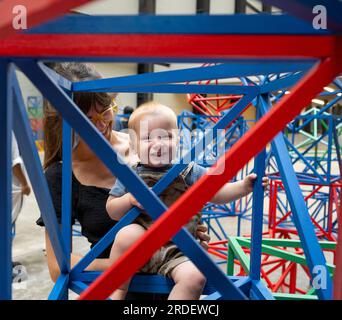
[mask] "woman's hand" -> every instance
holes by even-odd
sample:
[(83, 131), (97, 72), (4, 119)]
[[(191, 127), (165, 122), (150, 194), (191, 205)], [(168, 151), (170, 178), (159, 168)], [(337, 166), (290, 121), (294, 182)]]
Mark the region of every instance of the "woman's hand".
[(197, 236), (200, 240), (200, 244), (206, 251), (209, 247), (208, 242), (210, 241), (210, 237), (208, 233), (207, 232), (208, 229), (207, 228), (203, 223), (199, 223), (197, 226), (196, 234)]

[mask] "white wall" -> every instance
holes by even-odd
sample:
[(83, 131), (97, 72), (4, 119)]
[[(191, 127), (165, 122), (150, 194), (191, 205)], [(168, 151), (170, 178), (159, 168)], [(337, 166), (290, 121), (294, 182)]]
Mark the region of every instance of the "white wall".
[(210, 14), (229, 14), (234, 13), (235, 9), (235, 1), (231, 0), (211, 0), (210, 3)]
[(196, 0), (156, 0), (156, 14), (195, 14), (196, 10)]
[[(155, 100), (170, 107), (174, 109), (174, 110), (177, 114), (181, 112), (183, 111), (181, 110), (190, 110), (191, 112), (192, 108), (191, 106), (187, 101), (187, 99), (186, 94), (165, 94), (155, 93), (153, 96), (154, 100)], [(156, 73), (157, 72), (160, 72), (172, 70), (187, 69), (185, 68), (199, 67), (200, 65), (201, 64), (177, 63), (172, 63), (171, 62), (170, 67), (167, 67), (159, 65), (155, 65), (154, 69)]]
[(129, 14), (137, 14), (139, 10), (139, 0), (97, 0), (85, 5), (79, 7), (74, 10), (87, 14), (98, 15), (113, 15), (118, 14), (122, 15)]
[[(94, 63), (97, 69), (102, 75), (105, 78), (124, 76), (136, 74), (137, 72), (137, 64), (133, 63)], [(137, 93), (119, 93), (116, 100), (118, 104), (120, 109), (128, 105), (135, 108), (137, 100)]]
[(161, 103), (168, 106), (174, 110), (176, 114), (180, 114), (183, 110), (187, 110), (191, 111), (193, 109), (192, 108), (188, 102), (185, 94), (167, 94), (155, 93), (153, 96), (153, 100)]
[[(139, 0), (98, 0), (74, 9), (83, 13), (99, 15), (116, 14), (137, 14), (139, 7)], [(156, 0), (156, 14), (194, 14), (196, 11), (196, 0)], [(225, 14), (234, 13), (235, 7), (235, 0), (210, 0), (210, 14)], [(259, 2), (254, 4), (258, 6)]]

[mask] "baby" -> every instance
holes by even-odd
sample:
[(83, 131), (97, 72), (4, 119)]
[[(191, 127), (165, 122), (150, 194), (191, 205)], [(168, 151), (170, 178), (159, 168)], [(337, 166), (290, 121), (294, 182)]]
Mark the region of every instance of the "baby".
[[(133, 168), (142, 179), (151, 187), (169, 170), (175, 157), (178, 139), (177, 134), (177, 117), (171, 108), (155, 102), (149, 102), (142, 105), (132, 113), (128, 125), (134, 150), (140, 158), (140, 163)], [(169, 295), (170, 300), (195, 300), (199, 299), (206, 281), (205, 277), (189, 259), (170, 241), (155, 253), (151, 259), (140, 271), (146, 273), (160, 274), (169, 277), (174, 280), (175, 284)], [(146, 212), (142, 212), (133, 223), (121, 229), (117, 234), (111, 250), (110, 259), (113, 263), (133, 244), (145, 233), (153, 221)], [(192, 162), (187, 167), (159, 196), (168, 208), (174, 202), (192, 185), (208, 171), (204, 168)], [(110, 192), (106, 206), (107, 212), (112, 219), (118, 221), (134, 206), (143, 209), (140, 203), (125, 188), (118, 179)], [(250, 174), (242, 180), (224, 185), (210, 201), (214, 203), (223, 204), (236, 200), (247, 195), (253, 191), (253, 184), (256, 178), (256, 174)], [(111, 295), (112, 299), (124, 299), (126, 295), (129, 281)], [(195, 236), (196, 227), (200, 219), (200, 213), (190, 220), (186, 227), (191, 234)], [(268, 179), (263, 177), (263, 186), (267, 185)]]

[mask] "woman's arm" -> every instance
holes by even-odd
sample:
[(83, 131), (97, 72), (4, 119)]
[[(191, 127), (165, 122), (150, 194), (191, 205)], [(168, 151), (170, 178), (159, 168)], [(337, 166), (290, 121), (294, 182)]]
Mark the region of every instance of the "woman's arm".
[(130, 193), (127, 193), (120, 197), (109, 196), (109, 197), (106, 204), (106, 208), (107, 212), (112, 219), (116, 221), (119, 221), (133, 206), (137, 206), (141, 209), (144, 209), (143, 208)]
[[(50, 276), (53, 282), (56, 282), (60, 274), (60, 270), (57, 261), (56, 256), (55, 256), (47, 230), (45, 230), (46, 253), (47, 257), (47, 262), (49, 270)], [(107, 269), (110, 265), (110, 263), (109, 259), (96, 259), (85, 269), (88, 271), (103, 271)], [(73, 268), (83, 257), (84, 256), (72, 253), (71, 254), (71, 268)]]

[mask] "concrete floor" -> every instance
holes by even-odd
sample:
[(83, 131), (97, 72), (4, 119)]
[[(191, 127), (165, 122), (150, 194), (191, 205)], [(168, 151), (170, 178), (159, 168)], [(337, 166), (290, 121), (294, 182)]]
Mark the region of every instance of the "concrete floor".
[[(35, 222), (40, 215), (37, 203), (33, 193), (26, 197), (22, 211), (17, 220), (16, 225), (16, 232), (13, 244), (12, 251), (13, 261), (18, 261), (23, 264), (28, 275), (27, 280), (19, 283), (15, 280), (13, 286), (13, 299), (26, 300), (42, 300), (47, 299), (53, 287), (53, 283), (50, 278), (46, 262), (45, 247), (45, 233), (44, 228), (37, 226)], [(84, 253), (89, 249), (88, 241), (82, 237), (74, 237), (73, 243), (75, 252)], [(77, 296), (71, 294), (71, 298)]]
[(12, 251), (13, 261), (18, 261), (22, 263), (28, 276), (27, 281), (20, 283), (14, 283), (13, 288), (13, 299), (46, 299), (49, 291), (51, 291), (52, 283), (48, 280), (49, 276), (44, 253), (44, 229), (39, 227), (35, 224), (35, 220), (39, 217), (39, 210), (33, 192), (26, 199), (22, 211), (17, 220), (16, 225), (16, 233), (13, 242)]

